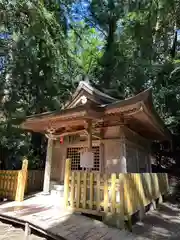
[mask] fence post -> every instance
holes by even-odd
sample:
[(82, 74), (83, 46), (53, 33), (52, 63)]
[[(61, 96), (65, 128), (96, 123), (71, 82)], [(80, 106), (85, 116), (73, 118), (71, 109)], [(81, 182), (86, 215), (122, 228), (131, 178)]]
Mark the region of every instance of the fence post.
[(28, 160), (26, 159), (24, 159), (22, 165), (22, 169), (19, 171), (18, 176), (17, 188), (16, 192), (15, 201), (16, 201), (20, 202), (24, 200), (25, 186), (26, 186), (27, 176), (28, 170), (27, 172), (28, 166)]
[(136, 192), (137, 193), (136, 198), (136, 206), (138, 206), (139, 214), (139, 220), (142, 221), (145, 216), (145, 207), (146, 199), (147, 195), (145, 198), (145, 193), (144, 191), (142, 179), (145, 177), (143, 174), (141, 174), (138, 173), (134, 175), (135, 179), (133, 180), (135, 180)]
[(64, 185), (65, 183), (64, 190), (64, 194), (65, 206), (68, 207), (69, 190), (69, 180), (71, 169), (71, 161), (70, 159), (66, 159), (65, 168), (65, 174)]
[(125, 228), (125, 224), (124, 220), (125, 221), (124, 217), (125, 213), (124, 213), (125, 211), (124, 206), (125, 208), (124, 203), (125, 199), (124, 198), (124, 174), (120, 173), (119, 176), (119, 185), (120, 201), (120, 209), (119, 224), (119, 228), (123, 228), (121, 229)]
[(165, 176), (164, 175), (165, 179), (166, 193), (164, 194), (167, 194), (169, 189), (169, 185), (168, 174), (166, 173), (164, 174)]

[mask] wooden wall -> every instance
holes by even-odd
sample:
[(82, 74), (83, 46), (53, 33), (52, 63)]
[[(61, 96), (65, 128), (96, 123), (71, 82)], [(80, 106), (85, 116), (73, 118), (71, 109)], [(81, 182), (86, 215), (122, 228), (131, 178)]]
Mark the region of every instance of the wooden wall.
[[(145, 139), (141, 138), (138, 134), (134, 133), (126, 128), (117, 126), (112, 127), (105, 128), (104, 136), (104, 140), (94, 140), (92, 145), (97, 145), (101, 146), (101, 151), (103, 148), (103, 154), (104, 156), (100, 158), (101, 160), (101, 172), (112, 173), (112, 172), (116, 173), (123, 172), (121, 164), (122, 154), (122, 146), (121, 148), (122, 140), (122, 136), (124, 136), (124, 140), (126, 143), (126, 147), (128, 144), (128, 142), (133, 144), (135, 150), (138, 148), (146, 150), (147, 156), (149, 156), (149, 149), (150, 143)], [(54, 141), (52, 160), (51, 181), (61, 183), (64, 179), (65, 161), (67, 152), (67, 148), (70, 147), (87, 146), (87, 142), (79, 142), (69, 145), (68, 146), (65, 142), (61, 145), (59, 141)], [(129, 168), (133, 172), (138, 172), (135, 170), (133, 171), (132, 169), (136, 169), (136, 163), (131, 161), (131, 159), (126, 159), (127, 163), (127, 169)], [(131, 164), (131, 167), (128, 167), (128, 164)], [(129, 156), (127, 153), (127, 157)]]
[(150, 151), (151, 141), (148, 140), (144, 138), (138, 134), (132, 131), (127, 128), (123, 128), (124, 133), (126, 141), (126, 152), (127, 152), (126, 156), (127, 166), (127, 172), (151, 172), (151, 164)]
[(114, 140), (108, 140), (104, 141), (104, 156), (105, 168), (105, 172), (109, 173), (116, 172), (120, 172), (120, 140), (116, 140), (116, 139)]
[(53, 148), (52, 160), (51, 173), (51, 180), (53, 181), (60, 182), (58, 183), (63, 182), (64, 178), (64, 167), (66, 156), (66, 147), (58, 141), (54, 141)]

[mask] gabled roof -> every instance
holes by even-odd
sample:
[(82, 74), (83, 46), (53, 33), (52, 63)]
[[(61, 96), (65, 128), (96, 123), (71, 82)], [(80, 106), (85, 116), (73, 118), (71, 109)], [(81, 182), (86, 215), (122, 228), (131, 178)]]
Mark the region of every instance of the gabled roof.
[(56, 111), (30, 116), (22, 123), (21, 127), (25, 129), (40, 132), (44, 132), (51, 126), (57, 129), (59, 128), (63, 128), (68, 125), (70, 126), (74, 125), (83, 124), (83, 122), (89, 119), (93, 119), (93, 121), (97, 122), (108, 117), (115, 116), (119, 117), (119, 119), (123, 118), (128, 126), (133, 130), (139, 133), (148, 138), (155, 140), (163, 140), (171, 138), (171, 134), (155, 110), (153, 105), (152, 96), (152, 88), (148, 89), (140, 93), (135, 96), (128, 98), (124, 100), (118, 100), (92, 87), (89, 83), (82, 81), (79, 85), (72, 97), (71, 101), (65, 105), (64, 109)]
[(100, 104), (108, 104), (116, 101), (118, 100), (104, 93), (93, 87), (86, 81), (80, 81), (79, 85), (76, 90), (71, 99), (69, 102), (65, 104), (65, 108), (72, 108), (76, 106), (79, 102), (81, 99), (81, 97), (85, 96), (87, 99), (95, 103)]

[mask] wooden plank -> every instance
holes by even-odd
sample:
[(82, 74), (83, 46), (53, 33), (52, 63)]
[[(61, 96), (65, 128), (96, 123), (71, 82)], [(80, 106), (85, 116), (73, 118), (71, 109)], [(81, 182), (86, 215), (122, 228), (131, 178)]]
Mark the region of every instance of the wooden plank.
[(93, 207), (93, 203), (94, 195), (93, 188), (94, 174), (92, 173), (90, 173), (90, 201), (89, 208), (92, 209)]
[(146, 180), (147, 187), (145, 186), (143, 186), (143, 187), (145, 191), (145, 193), (146, 205), (151, 203), (152, 198), (151, 189), (151, 178), (150, 173), (147, 173), (142, 176), (145, 176), (145, 180)]
[(88, 120), (88, 151), (90, 151), (91, 153), (92, 149), (92, 120)]
[(16, 179), (13, 181), (14, 175), (12, 173), (11, 177), (11, 181), (10, 186), (11, 196), (9, 197), (13, 199), (13, 183), (14, 181), (15, 183)]
[(160, 195), (159, 186), (157, 174), (154, 173), (153, 175), (154, 183), (154, 194), (153, 199), (157, 199), (159, 196)]
[(18, 177), (18, 181), (16, 195), (15, 201), (19, 201), (20, 202), (24, 200), (25, 186), (26, 186), (27, 176), (28, 160), (26, 159), (24, 159), (22, 165), (22, 169), (23, 170), (19, 171)]
[(155, 199), (156, 199), (155, 196), (155, 182), (154, 173), (150, 173), (151, 177), (151, 194), (152, 200)]
[(97, 176), (96, 183), (96, 207), (97, 211), (100, 211), (100, 173), (97, 173), (96, 176)]
[(165, 173), (164, 176), (165, 174), (164, 178), (165, 176), (165, 191), (166, 191), (165, 193), (166, 195), (169, 189), (169, 183), (168, 178), (168, 174)]
[(129, 188), (128, 183), (128, 175), (130, 174), (124, 174), (124, 182), (123, 180), (124, 184), (124, 201), (125, 199), (124, 203), (124, 207), (125, 213), (127, 216), (131, 210), (131, 206), (129, 193), (128, 188)]
[(119, 187), (120, 201), (119, 216), (118, 220), (119, 220), (118, 222), (119, 226), (117, 227), (121, 228), (124, 228), (125, 226), (124, 222), (125, 218), (125, 214), (124, 203), (125, 199), (124, 198), (124, 174), (120, 173), (119, 176)]
[(75, 198), (74, 200), (75, 196), (75, 174), (76, 173), (72, 172), (71, 183), (70, 191), (71, 195), (70, 206), (74, 208), (74, 202)]
[(125, 203), (124, 194), (124, 174), (120, 173), (119, 176), (119, 184), (120, 198), (120, 213), (124, 218), (124, 201)]
[(76, 204), (76, 208), (80, 208), (79, 204), (80, 206), (80, 195), (81, 191), (80, 190), (81, 186), (80, 185), (81, 175), (80, 174), (82, 173), (78, 172), (77, 173), (77, 193)]
[(115, 190), (116, 186), (116, 174), (112, 173), (114, 174), (111, 174), (111, 212), (112, 214), (115, 213), (116, 201), (116, 188)]
[(6, 173), (7, 172), (3, 171), (3, 197), (6, 197)]
[(143, 195), (142, 192), (143, 194), (143, 189), (141, 185), (141, 183), (140, 174), (130, 174), (130, 182), (129, 186), (130, 190), (132, 206), (132, 212), (134, 212), (138, 211), (140, 207), (139, 208), (140, 202), (143, 207), (142, 199)]
[[(100, 171), (103, 172), (104, 172), (105, 167), (104, 158), (105, 160), (104, 155), (104, 143), (101, 142), (100, 145)], [(103, 134), (102, 135), (103, 137)]]
[[(136, 195), (135, 202), (135, 209), (134, 207), (133, 211), (139, 210), (139, 218), (140, 222), (144, 217), (145, 213), (145, 207), (147, 200), (145, 195), (144, 188), (142, 180), (142, 177), (146, 177), (142, 175), (144, 174), (135, 174), (135, 180), (136, 188), (135, 190), (137, 191), (134, 191)], [(149, 179), (147, 175), (146, 176), (148, 182), (148, 178)]]
[(84, 172), (83, 185), (84, 192), (83, 193), (83, 208), (86, 209), (86, 202), (87, 188), (87, 172)]
[(3, 171), (3, 197), (7, 196), (6, 195), (6, 173), (7, 172)]
[(104, 174), (104, 212), (107, 213), (108, 211), (108, 183), (107, 176), (108, 178), (107, 174)]
[(65, 204), (66, 208), (68, 206), (69, 190), (69, 180), (71, 172), (71, 163), (70, 159), (67, 159), (65, 165), (65, 173), (64, 188), (64, 196)]

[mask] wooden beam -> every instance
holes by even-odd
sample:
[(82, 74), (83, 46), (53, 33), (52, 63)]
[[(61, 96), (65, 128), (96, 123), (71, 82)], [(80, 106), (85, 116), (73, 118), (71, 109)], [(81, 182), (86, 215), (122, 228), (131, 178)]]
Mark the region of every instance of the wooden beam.
[(102, 139), (100, 138), (102, 137), (94, 133), (92, 133), (92, 136), (98, 139)]
[(92, 122), (90, 119), (88, 122), (88, 150), (91, 151), (92, 151)]
[(127, 171), (127, 165), (126, 150), (126, 142), (125, 135), (123, 129), (124, 128), (121, 128), (122, 132), (121, 131), (120, 144), (120, 169), (121, 171), (119, 172), (124, 173), (128, 172)]
[(59, 134), (55, 134), (52, 136), (57, 137), (63, 137), (69, 135), (79, 134), (85, 132), (86, 134), (86, 130), (85, 129), (81, 129), (81, 130), (72, 131), (70, 132), (66, 132)]

